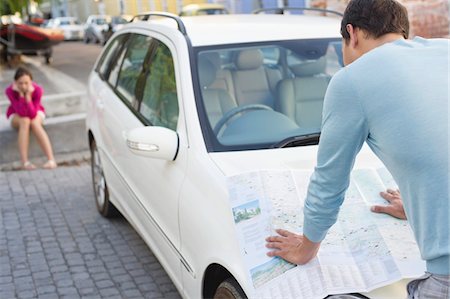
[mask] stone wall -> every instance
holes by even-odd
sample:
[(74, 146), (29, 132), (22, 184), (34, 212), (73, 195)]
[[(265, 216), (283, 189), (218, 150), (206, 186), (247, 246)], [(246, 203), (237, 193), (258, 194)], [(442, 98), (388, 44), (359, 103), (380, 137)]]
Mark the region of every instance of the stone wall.
[[(437, 37), (450, 37), (449, 28), (449, 20), (450, 16), (449, 5), (449, 0), (398, 0), (407, 8), (410, 21), (410, 37), (419, 36), (428, 38)], [(311, 6), (330, 9), (342, 12), (344, 11), (346, 6), (350, 0), (311, 0)]]

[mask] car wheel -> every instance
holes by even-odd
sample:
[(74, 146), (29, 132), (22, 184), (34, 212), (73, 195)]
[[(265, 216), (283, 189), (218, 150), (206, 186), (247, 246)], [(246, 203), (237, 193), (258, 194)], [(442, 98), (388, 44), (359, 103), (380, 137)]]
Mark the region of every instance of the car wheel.
[(215, 293), (213, 298), (216, 299), (240, 299), (247, 298), (247, 297), (240, 286), (234, 278), (228, 278), (219, 285)]
[(93, 140), (90, 147), (91, 151), (91, 165), (92, 177), (94, 192), (95, 199), (98, 212), (103, 216), (107, 218), (117, 216), (119, 213), (115, 207), (109, 200), (109, 194), (107, 185), (97, 146), (95, 140)]

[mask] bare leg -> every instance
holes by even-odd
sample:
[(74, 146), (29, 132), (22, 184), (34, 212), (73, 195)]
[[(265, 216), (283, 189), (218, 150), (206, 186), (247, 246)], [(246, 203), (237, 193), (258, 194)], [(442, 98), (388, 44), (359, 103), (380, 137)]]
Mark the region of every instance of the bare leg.
[(47, 157), (49, 161), (54, 161), (54, 157), (52, 147), (48, 136), (42, 124), (42, 119), (40, 115), (38, 115), (33, 119), (31, 121), (30, 126), (38, 142), (44, 153)]
[(12, 127), (18, 130), (18, 145), (22, 163), (25, 167), (25, 165), (28, 161), (28, 155), (29, 139), (30, 121), (31, 123), (30, 118), (26, 117), (21, 117), (17, 115), (14, 115), (12, 121)]

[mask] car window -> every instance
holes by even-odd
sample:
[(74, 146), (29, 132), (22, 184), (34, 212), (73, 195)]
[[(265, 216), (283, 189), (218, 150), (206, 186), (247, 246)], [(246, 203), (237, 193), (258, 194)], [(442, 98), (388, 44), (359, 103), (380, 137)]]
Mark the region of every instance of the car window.
[(140, 114), (153, 125), (157, 126), (161, 126), (176, 130), (179, 110), (178, 104), (174, 66), (172, 55), (168, 47), (159, 41), (150, 60), (150, 65), (144, 87), (142, 101), (140, 107)]
[(112, 19), (112, 23), (117, 24), (123, 24), (127, 23), (127, 20), (121, 17), (113, 17)]
[(108, 81), (111, 85), (111, 86), (116, 87), (117, 81), (119, 74), (122, 62), (124, 58), (126, 51), (126, 46), (124, 46), (122, 51), (120, 51), (118, 55), (114, 65), (113, 65), (109, 74)]
[[(105, 80), (109, 79), (108, 78), (109, 72), (114, 61), (117, 65), (117, 60), (113, 59), (116, 58), (118, 52), (121, 48), (126, 36), (127, 35), (123, 34), (115, 38), (114, 40), (109, 43), (108, 47), (103, 54), (99, 62), (97, 69), (97, 71), (101, 77)], [(114, 82), (115, 84), (115, 79)]]
[(95, 20), (95, 21), (97, 25), (102, 25), (106, 24), (106, 19), (100, 18), (98, 19)]
[(136, 99), (136, 86), (139, 76), (143, 70), (143, 64), (151, 43), (152, 39), (151, 37), (135, 34), (137, 35), (133, 35), (130, 41), (127, 45), (127, 50), (122, 62), (117, 82), (117, 90), (125, 99), (131, 103), (134, 103)]
[(196, 15), (213, 15), (226, 14), (227, 12), (225, 10), (221, 9), (202, 9), (197, 11)]

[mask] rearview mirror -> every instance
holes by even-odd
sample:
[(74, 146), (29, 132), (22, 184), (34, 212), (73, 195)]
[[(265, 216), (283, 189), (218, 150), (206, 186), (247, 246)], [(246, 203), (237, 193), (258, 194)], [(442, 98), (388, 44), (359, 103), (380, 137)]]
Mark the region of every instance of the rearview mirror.
[(175, 160), (177, 154), (179, 145), (178, 134), (174, 131), (163, 127), (153, 126), (147, 126), (130, 130), (127, 134), (126, 143), (131, 152), (137, 155), (152, 158), (161, 159), (169, 161)]

